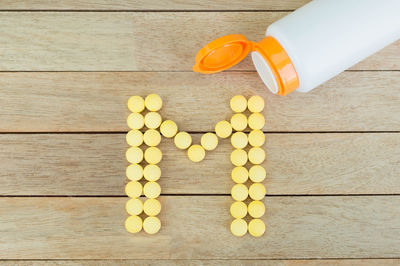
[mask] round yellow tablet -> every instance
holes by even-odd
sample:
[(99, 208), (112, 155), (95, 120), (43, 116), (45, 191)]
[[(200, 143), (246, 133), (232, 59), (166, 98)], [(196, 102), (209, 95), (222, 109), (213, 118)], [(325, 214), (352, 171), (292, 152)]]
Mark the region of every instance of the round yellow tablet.
[(192, 141), (191, 135), (186, 132), (180, 132), (176, 134), (174, 138), (174, 142), (177, 148), (182, 149), (186, 149), (191, 145)]
[(248, 229), (246, 221), (242, 219), (234, 219), (231, 224), (230, 229), (233, 235), (237, 236), (239, 237), (244, 235), (247, 233), (247, 229)]
[(248, 211), (249, 215), (253, 217), (254, 218), (258, 218), (262, 217), (265, 213), (265, 205), (260, 201), (252, 201), (248, 206)]
[(127, 105), (129, 110), (132, 112), (139, 113), (143, 111), (145, 107), (145, 103), (143, 98), (139, 96), (131, 96), (128, 100), (128, 101)]
[(232, 134), (231, 138), (231, 142), (232, 146), (238, 149), (242, 149), (246, 147), (248, 143), (248, 136), (243, 132), (237, 132), (233, 134)]
[(251, 163), (256, 164), (261, 164), (265, 159), (265, 152), (262, 148), (258, 147), (254, 147), (250, 149), (248, 153), (248, 158)]
[(143, 209), (143, 204), (141, 200), (137, 198), (130, 198), (126, 203), (125, 207), (128, 214), (133, 215), (138, 215), (142, 213)]
[(171, 138), (175, 136), (178, 130), (176, 123), (171, 120), (166, 120), (161, 124), (160, 129), (160, 131), (163, 136), (169, 138)]
[(133, 181), (137, 181), (141, 179), (143, 176), (143, 169), (141, 165), (137, 164), (130, 164), (126, 169), (126, 174), (127, 178)]
[(143, 228), (145, 232), (149, 234), (153, 234), (157, 233), (160, 229), (161, 227), (161, 223), (159, 219), (156, 217), (152, 216), (146, 218), (143, 223)]
[(251, 146), (256, 147), (261, 147), (265, 142), (265, 137), (264, 133), (260, 130), (253, 130), (249, 133), (248, 137), (248, 141)]
[(203, 134), (201, 138), (201, 144), (205, 150), (213, 150), (217, 147), (218, 143), (218, 138), (216, 134), (212, 133), (205, 133), (207, 134)]
[(231, 173), (232, 180), (236, 183), (245, 183), (248, 179), (248, 171), (245, 167), (239, 166), (233, 169)]
[(259, 219), (254, 219), (249, 222), (248, 229), (250, 234), (255, 237), (259, 237), (263, 235), (265, 233), (266, 227), (263, 221)]
[(162, 100), (160, 96), (156, 94), (149, 94), (145, 99), (145, 105), (148, 110), (154, 112), (160, 110), (162, 107)]
[(133, 164), (135, 164), (140, 163), (143, 159), (143, 153), (142, 149), (141, 149), (137, 147), (131, 147), (127, 149), (126, 153), (126, 157), (127, 161)]
[(133, 129), (129, 131), (126, 136), (126, 141), (128, 145), (136, 147), (140, 146), (143, 142), (143, 133), (136, 129)]
[(247, 106), (247, 101), (245, 97), (241, 95), (237, 95), (233, 97), (232, 97), (230, 101), (230, 106), (233, 111), (237, 113), (243, 112), (246, 110)]
[(141, 183), (140, 183), (137, 181), (131, 181), (125, 185), (125, 191), (126, 195), (130, 197), (131, 198), (137, 198), (141, 196), (143, 188), (142, 187)]
[(144, 143), (149, 146), (157, 146), (161, 141), (161, 136), (159, 132), (157, 130), (153, 129), (149, 129), (144, 133), (143, 140), (144, 138)]
[(141, 231), (142, 229), (143, 224), (142, 219), (138, 216), (131, 216), (127, 218), (125, 222), (125, 227), (128, 232), (133, 233), (137, 233)]
[(159, 184), (151, 181), (152, 182), (148, 182), (144, 185), (143, 190), (144, 195), (148, 198), (157, 198), (161, 193), (161, 188)]
[(247, 122), (247, 118), (244, 114), (238, 113), (239, 114), (235, 114), (232, 116), (230, 121), (233, 129), (237, 131), (242, 131), (245, 129), (246, 129), (248, 121)]
[(187, 152), (189, 159), (194, 162), (199, 162), (203, 160), (205, 156), (205, 151), (203, 147), (199, 145), (193, 145), (191, 146), (190, 146)]
[(260, 96), (256, 95), (251, 97), (250, 97), (248, 101), (248, 109), (252, 112), (261, 112), (264, 108), (264, 99)]
[(218, 122), (215, 127), (215, 131), (217, 136), (221, 138), (226, 138), (230, 136), (232, 132), (232, 128), (231, 124), (227, 121), (223, 120), (223, 121)]
[(130, 129), (141, 129), (144, 125), (144, 119), (143, 115), (142, 115), (138, 113), (132, 113), (128, 116), (127, 120), (127, 124)]
[(231, 215), (235, 218), (244, 218), (247, 214), (247, 207), (245, 203), (240, 201), (238, 201), (231, 204), (230, 211)]
[(253, 113), (249, 116), (248, 120), (248, 124), (251, 129), (256, 129), (260, 130), (264, 127), (265, 123), (265, 119), (263, 115), (259, 113)]
[(251, 181), (256, 182), (262, 182), (266, 177), (266, 170), (260, 165), (253, 165), (249, 170), (249, 177)]
[(159, 127), (162, 121), (161, 115), (159, 113), (155, 112), (150, 112), (146, 114), (144, 118), (145, 126), (150, 129), (155, 129)]
[(238, 166), (242, 166), (246, 164), (248, 158), (247, 155), (246, 151), (241, 149), (235, 149), (231, 154), (230, 159), (233, 165)]
[(160, 149), (156, 147), (150, 147), (145, 150), (144, 157), (145, 161), (150, 164), (155, 164), (159, 163), (162, 159), (162, 153)]
[(144, 204), (143, 208), (146, 215), (151, 216), (155, 216), (159, 214), (161, 210), (161, 206), (160, 202), (156, 199), (154, 199), (150, 198), (145, 201)]
[(260, 183), (253, 183), (249, 188), (249, 195), (251, 199), (256, 200), (261, 200), (265, 197), (266, 191), (266, 189), (264, 185)]
[(143, 171), (144, 178), (149, 181), (158, 181), (161, 176), (161, 170), (158, 166), (153, 164), (146, 165)]
[(231, 195), (234, 200), (239, 201), (244, 201), (248, 196), (248, 189), (246, 185), (242, 184), (236, 184), (232, 187), (231, 191)]

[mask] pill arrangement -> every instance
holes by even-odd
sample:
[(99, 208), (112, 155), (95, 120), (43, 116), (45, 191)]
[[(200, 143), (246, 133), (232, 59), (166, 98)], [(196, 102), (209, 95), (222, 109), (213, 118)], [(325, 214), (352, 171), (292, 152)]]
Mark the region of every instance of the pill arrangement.
[[(162, 106), (162, 100), (157, 94), (150, 94), (144, 99), (139, 96), (133, 96), (128, 99), (128, 108), (132, 112), (127, 119), (127, 124), (130, 129), (126, 136), (126, 140), (129, 146), (126, 152), (126, 159), (130, 164), (126, 169), (126, 176), (130, 180), (125, 187), (125, 193), (130, 198), (126, 203), (125, 207), (127, 212), (130, 216), (126, 219), (125, 224), (126, 230), (131, 233), (135, 233), (139, 232), (143, 229), (147, 234), (155, 234), (161, 229), (161, 223), (157, 216), (161, 210), (161, 204), (157, 199), (161, 193), (161, 187), (157, 182), (161, 176), (161, 170), (157, 164), (162, 160), (162, 151), (157, 147), (161, 141), (161, 136), (157, 128), (163, 125), (161, 116), (158, 112)], [(147, 217), (143, 220), (140, 216), (143, 212)], [(146, 198), (144, 203), (140, 198), (143, 194)], [(148, 112), (143, 117), (142, 113), (146, 108)], [(144, 127), (148, 128), (145, 131)]]
[[(179, 131), (176, 123), (171, 120), (163, 120), (158, 112), (162, 106), (162, 99), (157, 94), (150, 94), (144, 99), (139, 96), (131, 96), (128, 101), (128, 108), (132, 112), (127, 119), (127, 124), (130, 130), (125, 137), (129, 147), (126, 153), (126, 158), (130, 164), (126, 170), (126, 175), (130, 181), (125, 188), (126, 193), (130, 198), (126, 205), (126, 210), (130, 216), (125, 223), (127, 231), (135, 234), (143, 229), (150, 234), (155, 234), (161, 229), (161, 221), (156, 216), (161, 212), (161, 204), (156, 198), (161, 194), (161, 188), (156, 181), (161, 178), (161, 170), (157, 164), (162, 160), (162, 151), (157, 147), (161, 141), (161, 135), (167, 138), (172, 138), (176, 147), (182, 150), (187, 150), (187, 157), (194, 162), (200, 162), (206, 157), (206, 151), (212, 151), (218, 146), (219, 138), (224, 139), (229, 138), (234, 149), (231, 154), (230, 159), (234, 167), (231, 174), (232, 179), (236, 184), (232, 187), (231, 194), (235, 202), (231, 205), (230, 212), (234, 218), (230, 228), (233, 235), (242, 236), (248, 232), (253, 236), (258, 237), (263, 235), (265, 231), (265, 224), (260, 218), (265, 214), (265, 207), (262, 201), (267, 191), (262, 183), (266, 176), (266, 170), (260, 165), (265, 159), (265, 153), (261, 146), (265, 143), (265, 134), (261, 131), (265, 124), (265, 118), (261, 113), (264, 108), (264, 100), (259, 96), (251, 96), (248, 101), (244, 96), (238, 95), (233, 97), (230, 102), (230, 106), (234, 113), (229, 122), (225, 120), (218, 122), (215, 127), (215, 134), (210, 132), (202, 135), (199, 144), (193, 144), (191, 135), (186, 132)], [(140, 199), (142, 192), (147, 199), (144, 204)], [(251, 219), (248, 224), (244, 219), (248, 213)], [(247, 206), (245, 202), (249, 196), (252, 201)], [(148, 217), (143, 220), (140, 216), (144, 212)], [(248, 109), (251, 113), (248, 117), (243, 113)], [(140, 182), (143, 176), (146, 181), (144, 186)], [(242, 132), (250, 127), (250, 134)], [(249, 187), (244, 184), (250, 179), (251, 183)], [(148, 147), (144, 150), (140, 148), (143, 144)], [(147, 113), (143, 117), (142, 112), (146, 109)], [(248, 171), (246, 164), (252, 165)], [(147, 165), (142, 166), (143, 159)]]
[[(265, 231), (265, 224), (260, 218), (265, 214), (265, 206), (263, 202), (266, 192), (265, 186), (261, 183), (266, 177), (266, 171), (260, 164), (264, 162), (265, 158), (265, 153), (261, 146), (265, 143), (265, 135), (261, 130), (265, 124), (265, 117), (260, 113), (264, 108), (264, 100), (259, 96), (251, 96), (248, 101), (244, 96), (238, 95), (232, 98), (230, 102), (231, 109), (235, 112), (231, 119), (231, 126), (236, 132), (231, 135), (231, 143), (234, 149), (231, 154), (230, 159), (234, 167), (231, 173), (231, 177), (235, 184), (232, 188), (231, 195), (234, 200), (230, 208), (230, 212), (234, 219), (231, 224), (230, 228), (233, 235), (238, 236), (243, 236), (248, 232), (255, 237), (259, 237), (263, 235)], [(225, 130), (224, 136), (228, 137), (233, 130)], [(247, 109), (252, 113), (247, 117), (243, 113)], [(248, 126), (251, 130), (248, 135), (243, 132)], [(252, 218), (248, 224), (244, 218), (248, 215)], [(247, 206), (244, 201), (250, 197), (251, 201)], [(250, 179), (251, 183), (249, 187), (244, 184)], [(244, 166), (249, 163), (251, 166), (249, 170)], [(249, 144), (250, 147), (246, 153), (245, 149)]]

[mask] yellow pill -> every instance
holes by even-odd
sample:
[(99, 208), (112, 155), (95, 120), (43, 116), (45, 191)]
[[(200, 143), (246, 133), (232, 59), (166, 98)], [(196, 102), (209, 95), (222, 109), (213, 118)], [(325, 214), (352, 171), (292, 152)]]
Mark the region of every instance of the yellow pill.
[(161, 224), (160, 220), (156, 217), (151, 216), (146, 218), (143, 223), (143, 228), (145, 232), (149, 234), (153, 234), (157, 233), (160, 229), (161, 228)]
[(258, 218), (262, 217), (265, 213), (265, 208), (264, 204), (260, 201), (252, 201), (248, 206), (248, 211), (249, 215), (253, 217), (254, 218)]
[(248, 177), (248, 171), (245, 167), (239, 166), (234, 168), (231, 173), (232, 180), (236, 183), (244, 183), (247, 181)]
[(127, 149), (126, 153), (126, 157), (127, 161), (133, 164), (135, 164), (140, 163), (143, 159), (143, 152), (140, 148), (136, 147), (131, 147)]
[(127, 178), (131, 180), (136, 181), (140, 180), (143, 176), (143, 169), (141, 165), (135, 164), (130, 164), (126, 169), (126, 174)]
[(232, 132), (232, 128), (231, 124), (227, 121), (223, 120), (223, 121), (218, 122), (215, 127), (215, 131), (217, 136), (221, 138), (226, 138), (230, 136)]
[(145, 103), (143, 98), (139, 96), (131, 96), (128, 100), (127, 106), (130, 111), (135, 113), (139, 113), (143, 111), (145, 107)]
[(143, 133), (138, 130), (134, 129), (133, 129), (129, 131), (126, 136), (126, 141), (128, 145), (136, 147), (140, 146), (143, 142)]
[(259, 183), (253, 183), (249, 188), (249, 195), (251, 199), (256, 200), (261, 200), (265, 197), (266, 191), (265, 187), (263, 184)]
[(238, 113), (243, 112), (246, 110), (247, 106), (247, 101), (245, 97), (241, 95), (237, 95), (233, 97), (232, 97), (230, 101), (230, 106), (233, 111)]
[(232, 134), (231, 138), (231, 142), (232, 146), (238, 149), (242, 149), (246, 147), (248, 143), (248, 138), (246, 134), (242, 132), (237, 132), (233, 134)]
[(249, 222), (248, 229), (250, 234), (255, 237), (259, 237), (263, 235), (265, 233), (266, 227), (263, 221), (259, 219), (254, 219)]
[(159, 132), (157, 130), (153, 129), (148, 129), (144, 134), (143, 139), (144, 137), (144, 143), (149, 146), (157, 146), (161, 141), (161, 136)]
[(156, 199), (147, 199), (144, 203), (144, 204), (143, 208), (146, 215), (151, 216), (155, 216), (159, 214), (161, 210), (161, 206), (160, 202)]
[(244, 218), (247, 214), (247, 207), (245, 203), (243, 202), (238, 201), (236, 202), (235, 202), (231, 205), (230, 210), (231, 215), (235, 218)]
[(237, 184), (242, 184), (247, 181), (247, 180), (249, 177), (249, 173), (245, 167), (241, 166), (237, 166), (232, 170), (231, 174), (232, 180)]
[(150, 147), (145, 150), (144, 157), (145, 161), (150, 164), (155, 164), (159, 163), (162, 159), (162, 154), (161, 150), (156, 147)]
[(234, 219), (231, 224), (230, 229), (233, 235), (240, 237), (246, 234), (248, 229), (246, 221), (242, 219)]
[(250, 97), (248, 101), (248, 109), (252, 112), (261, 112), (264, 108), (264, 99), (261, 97), (257, 95)]
[(235, 149), (231, 154), (230, 159), (233, 165), (238, 166), (242, 166), (246, 164), (248, 157), (247, 159), (247, 155), (246, 151), (245, 151), (241, 149)]
[(128, 214), (133, 215), (138, 215), (142, 213), (143, 209), (143, 204), (141, 200), (137, 198), (133, 198), (129, 200), (126, 203), (125, 207)]
[(161, 115), (159, 113), (155, 112), (150, 112), (145, 115), (144, 120), (145, 126), (150, 129), (155, 129), (159, 127), (162, 121)]
[(159, 184), (151, 181), (152, 182), (148, 182), (144, 185), (143, 190), (144, 195), (148, 198), (157, 198), (161, 193), (161, 188)]
[(259, 113), (253, 113), (249, 116), (248, 120), (248, 124), (251, 129), (258, 130), (256, 129), (260, 130), (264, 127), (265, 123), (265, 119), (263, 115)]
[(145, 167), (143, 171), (144, 178), (149, 181), (158, 181), (161, 176), (161, 169), (156, 165), (150, 164), (146, 166)]
[(166, 120), (161, 124), (160, 129), (161, 133), (164, 137), (171, 138), (175, 136), (178, 130), (176, 123), (171, 120)]
[(176, 134), (174, 138), (174, 142), (177, 148), (182, 149), (186, 149), (191, 145), (192, 141), (191, 135), (186, 132), (180, 132)]
[(258, 165), (253, 165), (249, 170), (249, 177), (251, 181), (256, 182), (262, 182), (266, 177), (266, 171), (262, 166)]
[(247, 122), (247, 118), (244, 114), (238, 113), (240, 114), (235, 114), (232, 116), (230, 121), (231, 123), (232, 128), (237, 131), (242, 131), (245, 129), (246, 129), (248, 121)]
[(244, 201), (248, 196), (248, 189), (246, 185), (242, 184), (236, 184), (232, 187), (231, 191), (231, 195), (234, 200), (239, 201)]
[(144, 119), (143, 115), (142, 115), (138, 113), (132, 113), (128, 116), (127, 120), (127, 124), (130, 129), (139, 129), (143, 128), (144, 124)]
[(128, 232), (133, 233), (137, 233), (141, 231), (142, 229), (143, 224), (142, 219), (138, 216), (131, 216), (127, 218), (125, 222), (125, 227)]
[(262, 148), (258, 147), (254, 147), (250, 149), (248, 153), (248, 158), (251, 163), (256, 164), (261, 164), (265, 159), (265, 152)]
[(142, 187), (141, 183), (140, 183), (136, 181), (130, 181), (125, 187), (125, 191), (126, 195), (130, 197), (131, 198), (137, 198), (141, 196), (143, 188)]
[(261, 147), (265, 142), (265, 137), (264, 133), (260, 130), (253, 130), (249, 133), (248, 140), (249, 144), (254, 147)]
[(213, 150), (217, 147), (218, 143), (218, 137), (213, 133), (205, 133), (207, 134), (203, 134), (203, 135), (201, 138), (201, 144), (205, 150)]
[(160, 96), (156, 94), (149, 94), (145, 99), (145, 105), (148, 110), (154, 112), (160, 110), (162, 107), (162, 100)]
[(205, 151), (203, 147), (199, 145), (193, 145), (188, 149), (187, 153), (190, 160), (194, 162), (199, 162), (203, 160), (205, 156)]

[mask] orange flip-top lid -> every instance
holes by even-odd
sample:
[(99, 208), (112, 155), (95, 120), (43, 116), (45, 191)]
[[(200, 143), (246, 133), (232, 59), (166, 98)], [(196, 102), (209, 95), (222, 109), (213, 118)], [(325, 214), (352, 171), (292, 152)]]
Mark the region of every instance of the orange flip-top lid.
[(288, 55), (281, 45), (273, 37), (268, 36), (259, 42), (258, 43), (249, 41), (246, 37), (240, 34), (235, 34), (231, 35), (227, 35), (211, 42), (202, 48), (197, 54), (195, 58), (195, 63), (192, 71), (207, 74), (216, 73), (228, 69), (242, 61), (251, 51), (255, 51), (261, 54), (264, 59), (273, 73), (274, 77), (277, 82), (279, 89), (278, 94), (285, 95), (298, 88), (299, 83), (296, 71)]
[(212, 73), (216, 73), (227, 69), (237, 64), (245, 58), (249, 53), (252, 49), (252, 43), (244, 36), (240, 34), (233, 34), (224, 36), (211, 42), (202, 48), (197, 54), (195, 58), (195, 64), (193, 67), (193, 71), (208, 74)]

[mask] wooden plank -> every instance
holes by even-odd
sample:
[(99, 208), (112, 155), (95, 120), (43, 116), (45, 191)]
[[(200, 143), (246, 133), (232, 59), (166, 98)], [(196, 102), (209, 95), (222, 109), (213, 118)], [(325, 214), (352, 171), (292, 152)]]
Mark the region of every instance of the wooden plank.
[(136, 235), (132, 235), (126, 232), (123, 225), (126, 216), (124, 208), (125, 198), (0, 198), (1, 225), (0, 257), (18, 259), (57, 259), (200, 259), (204, 258), (213, 259), (337, 258), (396, 258), (400, 251), (400, 221), (397, 216), (400, 211), (400, 196), (368, 197), (275, 197), (265, 199), (268, 214), (263, 218), (268, 228), (265, 236), (256, 239), (247, 235), (241, 238), (234, 237), (229, 230), (231, 219), (228, 210), (232, 201), (228, 196), (188, 197), (161, 197), (163, 208), (160, 218), (163, 224), (162, 230), (156, 235), (150, 236), (142, 232)]
[(107, 0), (66, 0), (62, 1), (40, 0), (32, 0), (28, 1), (18, 0), (2, 0), (0, 3), (0, 10), (135, 10), (139, 11), (158, 10), (293, 10), (309, 2), (309, 0), (283, 0), (279, 1), (269, 0), (255, 0), (247, 2), (244, 5), (242, 1), (236, 0), (229, 1), (227, 0), (194, 0), (186, 1), (166, 0), (162, 1), (148, 0), (137, 0), (133, 1), (123, 0), (115, 0), (111, 1)]
[(127, 131), (125, 119), (129, 113), (125, 103), (131, 95), (145, 95), (156, 92), (163, 97), (164, 107), (161, 113), (164, 117), (176, 121), (181, 129), (188, 131), (211, 131), (219, 120), (230, 119), (231, 113), (229, 106), (230, 98), (238, 93), (248, 96), (256, 94), (263, 96), (266, 101), (265, 115), (267, 120), (264, 130), (269, 131), (400, 131), (400, 103), (400, 72), (345, 72), (311, 92), (306, 94), (295, 92), (285, 97), (275, 96), (268, 91), (256, 73), (223, 73), (212, 75), (199, 75), (192, 73), (142, 73), (123, 72), (101, 73), (57, 73), (0, 73), (0, 132), (23, 132), (116, 131)]
[(318, 266), (322, 265), (333, 266), (370, 266), (383, 265), (398, 266), (400, 263), (400, 259), (330, 259), (326, 260), (322, 259), (310, 260), (256, 260), (252, 259), (248, 260), (231, 260), (227, 259), (221, 260), (204, 259), (198, 260), (189, 260), (169, 259), (167, 260), (46, 260), (24, 260), (2, 261), (1, 264), (7, 266), (12, 266), (16, 265), (23, 266), (56, 265), (66, 265), (77, 266), (84, 265), (95, 266), (100, 265), (105, 266), (112, 265), (125, 266), (136, 265), (140, 266), (144, 265), (153, 266), (172, 266), (179, 265), (177, 266), (196, 265), (202, 266), (206, 265), (209, 266), (232, 265), (234, 266), (239, 265), (262, 266), (295, 266), (299, 265), (312, 266)]
[[(267, 171), (266, 185), (268, 194), (274, 195), (301, 194), (400, 194), (400, 134), (385, 134), (267, 134), (267, 143), (264, 147), (268, 158), (263, 164)], [(59, 134), (55, 135), (49, 134), (0, 135), (0, 186), (2, 195), (124, 195), (126, 161), (124, 155), (126, 147), (124, 134), (77, 134), (69, 135)], [(170, 139), (164, 139), (160, 148), (163, 152), (164, 158), (160, 165), (163, 173), (160, 183), (164, 194), (229, 194), (233, 183), (230, 177), (232, 166), (229, 159), (232, 148), (228, 140), (223, 140), (215, 151), (207, 153), (206, 159), (200, 163), (193, 163), (188, 159), (185, 151), (178, 150)], [(194, 139), (197, 143), (200, 135), (194, 135)]]
[[(286, 12), (153, 12), (1, 12), (0, 17), (2, 24), (0, 31), (0, 41), (2, 45), (0, 55), (0, 71), (144, 71), (191, 71), (197, 51), (208, 42), (226, 34), (240, 33), (255, 41), (263, 38), (267, 26), (278, 19), (289, 13)], [(400, 69), (399, 41), (357, 65), (354, 69), (391, 70)], [(244, 62), (234, 69), (241, 70), (254, 70), (249, 57)]]

